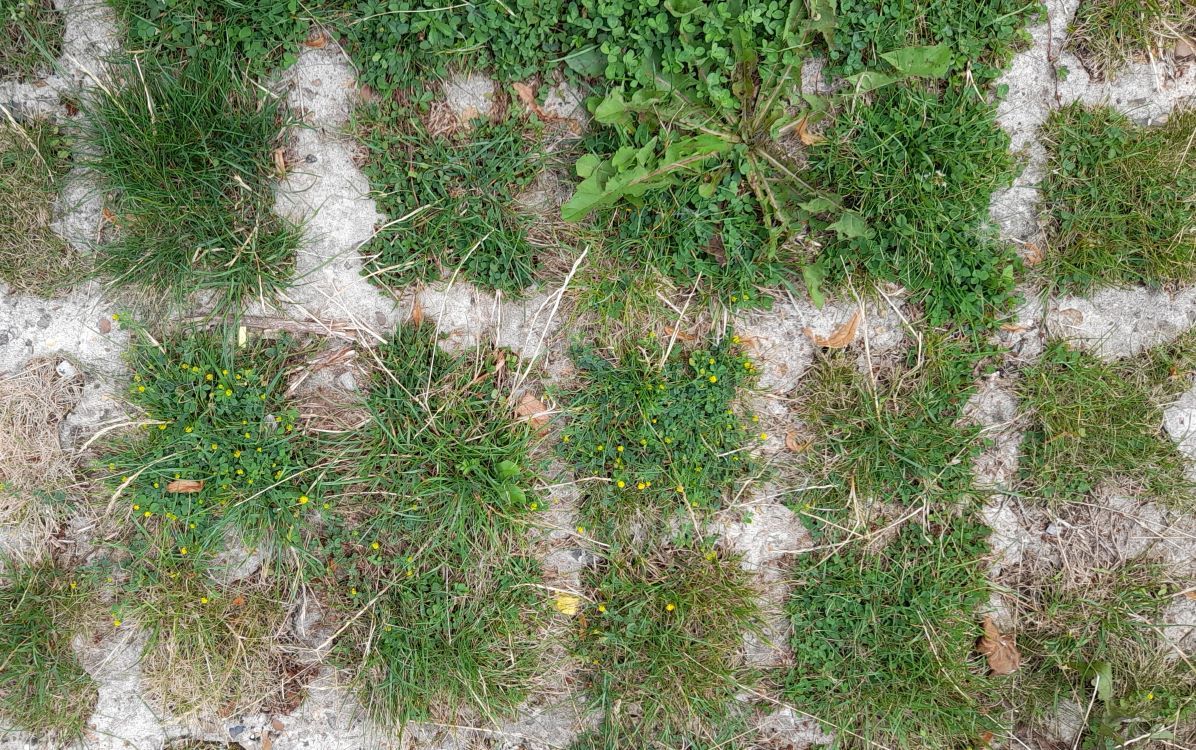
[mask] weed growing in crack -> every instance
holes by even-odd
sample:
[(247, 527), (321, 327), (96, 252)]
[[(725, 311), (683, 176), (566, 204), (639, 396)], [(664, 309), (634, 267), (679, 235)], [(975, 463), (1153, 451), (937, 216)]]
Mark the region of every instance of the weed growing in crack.
[(72, 251), (50, 226), (61, 182), (69, 169), (70, 143), (58, 126), (43, 120), (0, 124), (0, 204), (6, 208), (0, 219), (0, 278), (17, 292), (48, 295), (70, 284), (78, 275), (77, 261)]
[[(1012, 301), (1017, 258), (1013, 250), (999, 241), (989, 227), (988, 211), (992, 192), (1011, 183), (1016, 171), (1009, 149), (1009, 138), (995, 122), (994, 107), (969, 91), (952, 89), (937, 94), (906, 85), (883, 89), (872, 104), (840, 112), (826, 133), (826, 142), (809, 150), (809, 172), (815, 183), (840, 195), (844, 205), (867, 219), (868, 229), (849, 236), (825, 232), (825, 247), (817, 263), (819, 275), (839, 284), (858, 273), (904, 285), (925, 308), (929, 322), (936, 325), (951, 320), (970, 326), (983, 325), (995, 310), (1005, 309)], [(825, 222), (812, 223), (820, 230)]]
[(1185, 725), (1190, 736), (1196, 733), (1196, 672), (1161, 641), (1160, 623), (1164, 609), (1182, 585), (1170, 579), (1164, 567), (1146, 558), (1138, 558), (1095, 569), (1081, 581), (1071, 580), (1064, 569), (1037, 580), (1019, 582), (1019, 617), (1018, 646), (1024, 666), (1009, 678), (1007, 701), (1019, 708), (1023, 720), (1053, 712), (1067, 699), (1082, 707), (1090, 705), (1085, 747), (1119, 747), (1135, 737), (1179, 740)]
[(950, 47), (952, 75), (988, 82), (997, 77), (1016, 51), (1031, 41), (1023, 26), (1045, 17), (1043, 5), (1035, 0), (1000, 0), (978, 3), (967, 0), (916, 0), (904, 3), (889, 3), (882, 0), (840, 0), (835, 11), (836, 30), (829, 52), (830, 70), (847, 77), (868, 70), (884, 70), (886, 66), (881, 55), (901, 48), (946, 44)]
[(97, 689), (91, 678), (81, 667), (72, 649), (72, 640), (78, 631), (89, 595), (87, 587), (49, 562), (27, 567), (5, 562), (4, 579), (0, 584), (0, 650), (4, 655), (0, 662), (0, 718), (8, 726), (68, 744), (81, 738), (97, 698)]
[(582, 522), (597, 529), (611, 529), (637, 517), (670, 516), (677, 511), (706, 511), (723, 506), (726, 493), (751, 474), (755, 464), (749, 447), (764, 437), (751, 418), (738, 414), (733, 406), (738, 389), (753, 380), (755, 364), (739, 352), (737, 336), (686, 352), (678, 345), (667, 358), (660, 344), (651, 338), (623, 351), (614, 362), (595, 349), (575, 348), (573, 357), (581, 372), (581, 387), (567, 397), (570, 421), (560, 437), (559, 452), (582, 481)]
[(1189, 41), (1196, 37), (1196, 7), (1186, 0), (1083, 0), (1077, 9), (1069, 30), (1067, 45), (1097, 77), (1104, 78), (1134, 59), (1143, 59), (1152, 54), (1157, 57), (1162, 56), (1166, 45), (1185, 36)]
[(807, 391), (797, 409), (811, 432), (811, 448), (802, 459), (809, 489), (797, 496), (804, 512), (839, 523), (853, 515), (853, 499), (896, 504), (905, 510), (922, 506), (934, 511), (973, 505), (981, 493), (974, 486), (970, 463), (980, 450), (979, 428), (962, 424), (963, 408), (974, 390), (974, 371), (983, 354), (933, 331), (901, 361), (878, 368), (875, 379), (859, 372), (853, 358), (844, 353), (832, 352), (818, 362), (802, 382)]
[(114, 0), (113, 5), (128, 34), (128, 46), (132, 49), (147, 51), (161, 58), (181, 61), (234, 59), (245, 64), (251, 74), (262, 74), (275, 64), (285, 69), (294, 63), (312, 21), (309, 15), (312, 7), (295, 0)]
[(366, 426), (331, 449), (338, 459), (340, 489), (324, 509), (328, 519), (324, 575), (332, 602), (352, 614), (364, 613), (338, 646), (339, 657), (356, 670), (361, 700), (372, 717), (386, 724), (450, 717), (466, 706), (488, 719), (508, 715), (524, 701), (539, 671), (540, 629), (546, 610), (538, 565), (527, 546), (526, 531), (541, 503), (529, 489), (534, 477), (529, 454), (532, 439), (527, 425), (514, 422), (507, 400), (512, 372), (501, 351), (456, 356), (439, 350), (433, 326), (407, 324), (377, 350), (376, 367), (365, 403), (371, 417)]
[(204, 59), (176, 69), (149, 58), (137, 64), (121, 64), (112, 87), (101, 87), (86, 98), (83, 137), (90, 154), (85, 161), (110, 192), (111, 238), (98, 249), (97, 266), (118, 284), (139, 286), (163, 293), (180, 305), (196, 295), (207, 295), (218, 308), (236, 309), (253, 298), (269, 300), (287, 283), (301, 231), (272, 212), (272, 154), (284, 122), (279, 100), (240, 80), (231, 63)]
[(425, 119), (429, 114), (403, 105), (383, 104), (360, 109), (356, 125), (371, 157), (363, 167), (379, 206), (391, 219), (363, 249), (366, 276), (387, 288), (396, 289), (415, 280), (434, 280), (460, 269), (465, 277), (481, 285), (514, 293), (531, 285), (536, 267), (536, 249), (527, 238), (531, 215), (519, 207), (514, 196), (533, 182), (544, 158), (532, 134), (533, 125), (514, 116), (501, 122), (479, 119), (468, 129), (433, 133)]
[[(801, 556), (794, 570), (793, 590), (787, 608), (793, 628), (793, 667), (783, 679), (783, 696), (833, 729), (845, 747), (895, 746), (955, 747), (978, 741), (983, 732), (997, 729), (995, 696), (973, 649), (981, 633), (976, 611), (988, 601), (989, 593), (983, 557), (988, 553), (987, 528), (969, 516), (931, 511), (925, 526), (917, 520), (907, 523), (878, 548), (842, 538), (846, 546)], [(828, 524), (821, 536), (834, 541), (841, 536)]]
[(603, 714), (597, 728), (577, 741), (576, 748), (671, 747), (708, 747), (740, 737), (747, 706), (734, 698), (743, 687), (755, 681), (742, 659), (743, 635), (760, 631), (759, 601), (750, 576), (737, 556), (716, 548), (657, 546), (613, 550), (596, 565), (583, 572), (583, 586), (588, 598), (579, 616), (580, 630), (573, 649), (584, 663), (591, 704)]
[(1177, 110), (1164, 126), (1140, 127), (1112, 109), (1075, 104), (1053, 111), (1042, 132), (1050, 155), (1042, 189), (1044, 214), (1049, 217), (1048, 246), (1040, 272), (1066, 290), (1082, 293), (1102, 285), (1183, 283), (1196, 278), (1196, 209), (1191, 198), (1196, 194), (1196, 155), (1191, 147), (1192, 132), (1196, 131), (1196, 109)]
[(225, 547), (238, 539), (265, 550), (289, 548), (299, 544), (310, 513), (320, 500), (319, 483), (312, 471), (312, 445), (294, 428), (299, 414), (284, 399), (288, 365), (296, 350), (289, 341), (255, 340), (233, 352), (220, 336), (200, 331), (156, 343), (145, 332), (135, 329), (128, 363), (133, 373), (126, 399), (141, 416), (138, 433), (110, 440), (101, 462), (113, 494), (133, 531), (130, 550), (135, 558), (160, 567), (177, 566), (202, 573), (214, 566)]
[(1191, 485), (1185, 476), (1185, 463), (1175, 444), (1162, 432), (1163, 412), (1135, 362), (1105, 363), (1086, 353), (1070, 349), (1064, 342), (1049, 343), (1040, 360), (1022, 373), (1017, 390), (1028, 424), (1022, 447), (1021, 465), (1026, 494), (1052, 502), (1080, 502), (1102, 482), (1121, 479), (1139, 486), (1153, 498), (1172, 505), (1187, 505), (1191, 496)]
[(47, 69), (60, 55), (65, 25), (62, 12), (56, 9), (53, 0), (3, 0), (0, 4), (0, 79), (14, 77), (19, 79), (33, 76)]

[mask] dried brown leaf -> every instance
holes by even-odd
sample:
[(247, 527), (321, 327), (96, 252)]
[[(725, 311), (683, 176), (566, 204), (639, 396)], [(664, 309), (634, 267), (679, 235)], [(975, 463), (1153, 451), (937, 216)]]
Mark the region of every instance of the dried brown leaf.
[(808, 127), (808, 118), (803, 117), (796, 125), (795, 131), (802, 143), (807, 146), (810, 146), (825, 142), (825, 137), (819, 134), (809, 132)]
[(790, 430), (785, 433), (785, 439), (784, 443), (787, 450), (794, 453), (804, 452), (810, 448), (812, 444), (812, 440), (799, 440), (795, 431)]
[(305, 45), (311, 48), (320, 49), (325, 47), (329, 41), (327, 36), (323, 31), (317, 30), (313, 30), (305, 41)]
[(279, 147), (274, 149), (272, 153), (274, 166), (277, 174), (281, 177), (285, 176), (287, 169), (286, 157), (284, 148)]
[(983, 621), (983, 629), (984, 633), (977, 645), (977, 649), (981, 654), (986, 656), (992, 673), (998, 675), (1006, 675), (1015, 672), (1019, 667), (1021, 658), (1013, 637), (1001, 633), (993, 622), (991, 616), (986, 615)]
[(549, 419), (546, 406), (541, 400), (529, 393), (525, 393), (520, 400), (516, 407), (516, 414), (521, 418), (526, 418), (533, 428), (542, 432)]
[(675, 335), (678, 340), (685, 342), (692, 342), (697, 340), (697, 337), (682, 330), (674, 328), (673, 326), (667, 325), (663, 328), (665, 334), (671, 337)]
[(112, 330), (112, 322), (107, 316), (100, 318), (98, 325), (99, 332), (102, 334), (109, 334)]
[(421, 325), (424, 319), (424, 311), (422, 306), (417, 298), (413, 303), (411, 315), (411, 321), (413, 325), (417, 326)]
[(855, 340), (862, 315), (862, 311), (858, 308), (849, 320), (835, 329), (830, 335), (825, 337), (815, 334), (812, 329), (808, 327), (803, 330), (816, 346), (828, 348), (844, 348), (848, 346)]
[(716, 232), (711, 238), (705, 250), (714, 257), (722, 267), (727, 265), (727, 260), (724, 243), (721, 233)]
[(172, 493), (188, 494), (201, 492), (204, 486), (204, 480), (175, 480), (168, 483), (166, 490)]
[(1026, 250), (1023, 256), (1023, 262), (1028, 267), (1032, 267), (1042, 262), (1045, 257), (1045, 252), (1039, 245), (1033, 242), (1026, 243)]

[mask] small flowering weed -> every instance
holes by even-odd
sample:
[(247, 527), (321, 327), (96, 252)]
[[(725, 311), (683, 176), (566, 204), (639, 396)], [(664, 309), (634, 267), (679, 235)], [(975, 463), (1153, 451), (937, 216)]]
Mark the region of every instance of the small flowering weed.
[(376, 353), (376, 367), (365, 402), (371, 420), (361, 430), (347, 435), (334, 449), (341, 458), (336, 501), (329, 507), (325, 578), (331, 600), (350, 614), (366, 610), (340, 645), (339, 657), (357, 669), (361, 700), (375, 720), (389, 724), (428, 719), (437, 711), (469, 708), (490, 716), (510, 714), (526, 697), (538, 669), (538, 624), (548, 612), (537, 563), (527, 548), (526, 531), (540, 503), (529, 487), (534, 478), (529, 455), (533, 438), (527, 424), (516, 422), (507, 399), (513, 365), (502, 352), (479, 350), (473, 357), (440, 351), (432, 324), (404, 325)]
[(200, 569), (210, 564), (214, 555), (224, 548), (229, 531), (235, 531), (246, 544), (275, 549), (298, 542), (308, 511), (303, 497), (320, 497), (312, 471), (312, 446), (294, 427), (298, 414), (284, 399), (286, 364), (299, 349), (289, 338), (276, 341), (257, 339), (231, 352), (221, 337), (202, 331), (167, 338), (159, 345), (141, 330), (134, 328), (126, 399), (142, 422), (137, 434), (112, 440), (99, 464), (116, 501), (126, 509), (135, 548), (158, 559), (174, 559)]
[(597, 729), (580, 743), (580, 748), (713, 746), (742, 730), (740, 707), (734, 694), (754, 680), (742, 659), (744, 633), (760, 633), (760, 615), (757, 593), (740, 559), (719, 549), (662, 545), (643, 551), (626, 550), (612, 554), (581, 574), (587, 598), (580, 616), (575, 651), (584, 664), (591, 703), (603, 716)]
[(751, 423), (735, 410), (734, 402), (738, 389), (754, 380), (755, 364), (737, 348), (735, 336), (707, 346), (685, 351), (677, 346), (662, 367), (660, 345), (647, 339), (638, 348), (626, 350), (613, 362), (596, 349), (575, 348), (572, 355), (581, 372), (581, 387), (567, 396), (570, 421), (560, 434), (558, 452), (573, 468), (583, 486), (583, 521), (598, 529), (645, 511), (666, 513), (686, 507), (703, 510), (718, 509), (724, 502), (724, 494), (753, 471)]
[(5, 560), (3, 567), (5, 577), (0, 583), (0, 675), (0, 721), (6, 726), (46, 737), (65, 747), (80, 738), (97, 699), (97, 689), (89, 674), (82, 669), (72, 649), (72, 640), (80, 630), (89, 595), (87, 586), (81, 584), (70, 571), (60, 569), (49, 563), (26, 566)]

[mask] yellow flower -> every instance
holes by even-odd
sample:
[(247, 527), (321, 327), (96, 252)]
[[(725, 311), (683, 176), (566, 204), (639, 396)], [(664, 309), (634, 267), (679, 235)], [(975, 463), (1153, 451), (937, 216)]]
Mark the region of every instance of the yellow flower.
[(626, 483), (622, 480), (618, 480), (616, 484), (618, 488), (624, 488)]
[(77, 588), (77, 582), (72, 580), (69, 585), (72, 590)]
[(620, 445), (616, 447), (616, 451), (620, 453), (624, 452), (624, 446)]
[(132, 507), (134, 511), (140, 510), (140, 505), (138, 504), (134, 504)]
[(239, 458), (241, 455), (241, 451), (236, 449), (233, 453), (234, 458)]
[(604, 444), (599, 444), (596, 449), (598, 451), (602, 451), (606, 448)]
[(158, 427), (159, 430), (165, 430), (167, 426), (166, 424), (159, 424)]
[(306, 504), (309, 500), (308, 496), (302, 494), (299, 498), (299, 503), (302, 504)]
[(214, 375), (211, 373), (207, 373), (205, 376), (205, 380), (210, 382), (214, 380)]
[(354, 587), (350, 589), (350, 595), (354, 597), (358, 596), (358, 590)]
[(571, 439), (569, 435), (566, 435), (562, 437), (562, 442), (565, 443), (569, 443)]
[(186, 432), (184, 433), (192, 433), (193, 431), (193, 427), (191, 426), (186, 426), (184, 431)]
[(233, 391), (230, 389), (225, 389), (224, 394), (227, 398), (228, 397), (233, 395)]
[(710, 383), (717, 383), (718, 379), (716, 375), (710, 375), (708, 379)]
[(665, 610), (670, 612), (674, 611), (676, 607), (675, 606), (674, 604), (670, 602), (670, 603), (666, 604)]
[(209, 603), (209, 599), (205, 596), (201, 596), (200, 601), (201, 604), (207, 604)]
[(605, 605), (600, 603), (597, 608), (600, 613), (605, 613), (606, 609)]
[(236, 474), (239, 476), (244, 474), (244, 470), (239, 468), (236, 470)]
[(144, 385), (139, 385), (136, 390), (140, 393), (144, 393), (146, 389)]
[(534, 511), (538, 509), (538, 503), (536, 502), (532, 502), (529, 506), (530, 510)]
[(644, 490), (646, 486), (644, 482), (638, 482), (636, 486), (638, 490)]
[(155, 489), (160, 488), (160, 483), (156, 481), (152, 484)]
[(221, 369), (223, 370), (221, 371), (223, 375), (227, 375), (229, 374), (229, 370), (225, 369)]
[(249, 439), (251, 436), (252, 435), (248, 432), (246, 432), (242, 435), (244, 435), (244, 438)]
[(211, 443), (210, 445), (210, 449), (214, 451), (218, 449), (218, 447), (219, 447), (217, 443)]
[(684, 492), (684, 486), (680, 484), (676, 486), (676, 491), (679, 492)]
[(576, 532), (581, 535), (585, 535), (585, 527), (580, 525), (576, 527)]
[(759, 439), (763, 441), (763, 440), (767, 440), (768, 436), (766, 432), (761, 432), (759, 435)]
[(580, 602), (580, 597), (567, 594), (558, 594), (554, 600), (553, 605), (556, 610), (562, 614), (572, 616), (577, 614)]
[(142, 514), (145, 518), (149, 518), (153, 515), (151, 511), (146, 511)]
[(184, 555), (184, 556), (188, 554), (188, 548), (184, 546), (179, 548), (180, 555)]
[(739, 344), (741, 340), (739, 335), (734, 335), (731, 340), (733, 344)]
[(113, 622), (113, 627), (119, 628), (120, 627), (122, 623), (120, 619), (114, 619)]
[(371, 549), (376, 550), (380, 549), (380, 543), (376, 541), (371, 544)]

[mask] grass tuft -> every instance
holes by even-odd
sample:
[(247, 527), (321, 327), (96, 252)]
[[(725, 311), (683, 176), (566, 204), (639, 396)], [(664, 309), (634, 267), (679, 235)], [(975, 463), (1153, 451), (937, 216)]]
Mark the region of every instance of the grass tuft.
[(5, 206), (0, 218), (0, 278), (18, 293), (49, 295), (69, 285), (78, 275), (78, 263), (72, 251), (51, 227), (55, 203), (62, 179), (69, 169), (70, 145), (58, 126), (43, 120), (23, 122), (7, 121), (0, 117), (0, 205)]
[(478, 351), (475, 356), (449, 354), (438, 349), (433, 326), (407, 324), (376, 350), (376, 367), (365, 402), (371, 420), (332, 449), (341, 468), (340, 487), (321, 506), (327, 521), (324, 574), (330, 600), (356, 621), (338, 646), (338, 657), (356, 669), (360, 698), (372, 718), (386, 725), (433, 719), (452, 723), (464, 709), (491, 721), (510, 714), (525, 700), (539, 672), (540, 628), (547, 610), (537, 562), (529, 551), (525, 531), (541, 504), (529, 488), (534, 476), (529, 457), (532, 437), (526, 424), (516, 423), (506, 401), (514, 366), (502, 352)]
[(176, 69), (149, 58), (116, 67), (114, 88), (100, 88), (86, 98), (83, 137), (91, 155), (86, 160), (109, 190), (113, 229), (111, 238), (100, 247), (97, 259), (99, 270), (112, 276), (116, 283), (159, 291), (181, 306), (196, 294), (209, 296), (217, 309), (234, 310), (253, 299), (271, 300), (288, 281), (301, 231), (272, 212), (273, 148), (278, 144), (284, 117), (279, 100), (240, 80), (230, 61), (201, 60)]
[(1151, 387), (1150, 373), (1159, 370), (1160, 352), (1143, 360), (1107, 364), (1086, 353), (1070, 349), (1064, 342), (1049, 344), (1038, 362), (1024, 372), (1019, 381), (1018, 393), (1028, 423), (1022, 449), (1021, 468), (1027, 494), (1053, 502), (1078, 502), (1103, 482), (1117, 479), (1129, 481), (1163, 503), (1185, 505), (1191, 498), (1191, 484), (1186, 478), (1183, 456), (1162, 430), (1163, 415)]
[(483, 286), (516, 293), (531, 284), (536, 268), (536, 250), (526, 237), (532, 217), (518, 206), (515, 196), (534, 181), (544, 159), (534, 136), (534, 126), (514, 116), (501, 122), (477, 119), (470, 129), (432, 133), (422, 114), (412, 107), (390, 104), (368, 106), (358, 111), (357, 128), (372, 158), (363, 166), (379, 206), (392, 220), (361, 251), (367, 256), (365, 271), (369, 278), (393, 291), (415, 280), (431, 281), (450, 275), (459, 267), (466, 278)]
[(659, 545), (645, 549), (612, 551), (603, 561), (583, 573), (583, 586), (589, 597), (579, 616), (580, 632), (574, 648), (586, 666), (586, 677), (594, 706), (603, 713), (599, 726), (577, 743), (580, 748), (669, 747), (711, 747), (735, 739), (747, 705), (736, 702), (736, 694), (755, 679), (744, 666), (742, 655), (744, 634), (760, 631), (760, 610), (756, 591), (738, 556), (717, 549)]
[(22, 79), (34, 76), (45, 70), (60, 56), (65, 26), (62, 12), (56, 9), (54, 0), (0, 0), (0, 79), (12, 77)]
[(97, 688), (89, 675), (82, 669), (72, 649), (72, 641), (88, 597), (86, 589), (68, 573), (46, 563), (33, 566), (6, 566), (5, 580), (0, 583), (0, 658), (0, 719), (17, 729), (48, 737), (66, 745), (80, 739), (97, 698)]
[(1050, 155), (1042, 191), (1044, 212), (1051, 218), (1048, 227), (1048, 253), (1039, 271), (1068, 291), (1082, 293), (1103, 285), (1184, 283), (1196, 278), (1196, 153), (1192, 135), (1196, 130), (1196, 109), (1178, 109), (1164, 126), (1140, 127), (1109, 107), (1074, 104), (1053, 112), (1044, 127), (1044, 139)]
[(989, 207), (993, 191), (1010, 184), (1016, 172), (1007, 136), (995, 122), (994, 106), (968, 90), (950, 89), (941, 95), (902, 85), (883, 90), (871, 105), (842, 111), (828, 129), (826, 143), (810, 150), (810, 172), (816, 183), (840, 195), (846, 207), (866, 217), (870, 231), (849, 239), (828, 235), (818, 265), (830, 282), (842, 284), (856, 273), (898, 283), (910, 290), (914, 300), (924, 305), (929, 322), (936, 325), (951, 320), (966, 325), (979, 325), (1012, 302), (1017, 258), (1011, 247), (999, 242), (990, 228)]
[(1114, 73), (1130, 60), (1163, 57), (1167, 43), (1184, 37), (1190, 42), (1196, 39), (1196, 7), (1187, 0), (1083, 0), (1078, 7), (1070, 27), (1067, 45), (1097, 77), (1103, 78)]

